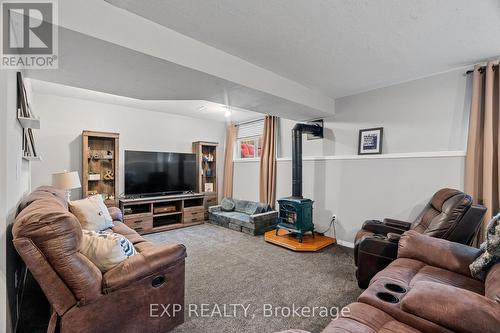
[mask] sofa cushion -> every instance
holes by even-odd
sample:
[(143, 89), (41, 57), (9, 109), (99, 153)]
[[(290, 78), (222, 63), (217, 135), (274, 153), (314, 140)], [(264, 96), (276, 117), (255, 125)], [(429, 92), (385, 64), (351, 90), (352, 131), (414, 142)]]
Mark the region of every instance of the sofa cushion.
[(83, 229), (94, 231), (101, 231), (113, 227), (113, 221), (105, 204), (100, 194), (83, 199), (69, 202), (70, 211), (75, 215), (81, 224)]
[(384, 312), (372, 306), (361, 303), (351, 303), (346, 307), (349, 311), (342, 310), (344, 315), (339, 318), (332, 321), (321, 333), (376, 333), (374, 332), (383, 333), (418, 333), (419, 331), (396, 320)]
[(236, 210), (235, 209), (235, 203), (233, 199), (229, 198), (223, 198), (220, 205), (221, 206), (221, 210), (224, 211), (228, 212)]
[(386, 268), (375, 275), (370, 282), (371, 285), (378, 280), (391, 280), (399, 282), (404, 287), (412, 287), (416, 282), (425, 281), (436, 282), (444, 284), (448, 284), (456, 287), (469, 290), (479, 294), (484, 294), (484, 286), (482, 282), (466, 276), (436, 267), (427, 265), (424, 263), (417, 260), (405, 258), (399, 258), (394, 261)]
[(110, 231), (103, 231), (97, 232), (95, 231), (83, 230), (83, 236), (79, 251), (83, 254), (103, 272), (106, 272), (131, 256), (135, 255), (137, 253), (133, 245), (126, 237)]
[(258, 203), (250, 201), (242, 200), (234, 200), (235, 202), (235, 211), (237, 212), (244, 213), (250, 215), (256, 214), (255, 213), (258, 208)]
[(269, 204), (265, 203), (255, 202), (244, 200), (240, 200), (234, 199), (235, 205), (235, 211), (246, 214), (251, 215), (263, 213), (270, 211), (271, 208)]
[(220, 216), (221, 216), (228, 219), (232, 221), (240, 221), (247, 222), (247, 224), (250, 220), (250, 216), (247, 214), (235, 211), (233, 212), (217, 212), (213, 214)]
[(485, 281), (485, 296), (497, 302), (498, 303), (500, 303), (500, 263), (498, 263), (491, 268), (487, 274)]

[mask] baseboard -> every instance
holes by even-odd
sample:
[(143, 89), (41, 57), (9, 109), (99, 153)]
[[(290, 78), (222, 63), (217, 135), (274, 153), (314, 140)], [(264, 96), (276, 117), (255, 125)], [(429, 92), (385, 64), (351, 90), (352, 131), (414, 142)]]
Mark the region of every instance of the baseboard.
[(344, 241), (337, 239), (337, 244), (342, 246), (350, 248), (354, 248), (354, 243), (350, 242)]

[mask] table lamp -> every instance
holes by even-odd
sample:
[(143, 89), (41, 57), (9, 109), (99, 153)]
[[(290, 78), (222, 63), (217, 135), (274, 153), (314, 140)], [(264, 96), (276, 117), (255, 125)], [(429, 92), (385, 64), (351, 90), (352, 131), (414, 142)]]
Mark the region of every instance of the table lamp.
[(52, 175), (52, 182), (53, 186), (66, 192), (67, 200), (69, 203), (71, 194), (71, 189), (75, 189), (81, 187), (80, 179), (78, 173), (79, 172), (74, 171), (70, 172), (66, 171), (60, 173), (56, 173)]

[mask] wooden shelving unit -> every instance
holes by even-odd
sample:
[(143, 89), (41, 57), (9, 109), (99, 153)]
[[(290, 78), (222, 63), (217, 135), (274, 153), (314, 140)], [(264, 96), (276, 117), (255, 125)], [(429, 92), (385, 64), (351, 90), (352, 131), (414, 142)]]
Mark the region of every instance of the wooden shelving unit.
[(124, 223), (131, 228), (140, 234), (145, 234), (187, 227), (204, 223), (204, 194), (184, 194), (180, 195), (164, 196), (147, 198), (125, 199), (120, 199), (119, 204), (124, 216)]
[[(193, 151), (197, 156), (197, 169), (198, 177), (197, 182), (198, 192), (205, 194), (205, 218), (208, 218), (208, 207), (213, 206), (218, 204), (217, 165), (217, 151), (218, 143), (198, 141), (193, 143), (192, 146)], [(212, 188), (210, 192), (209, 186)]]
[(107, 206), (116, 206), (117, 199), (119, 195), (118, 185), (119, 169), (119, 134), (115, 133), (88, 131), (83, 131), (82, 135), (83, 147), (83, 154), (82, 159), (83, 163), (82, 176), (83, 197), (87, 197), (91, 195), (99, 194), (103, 195)]

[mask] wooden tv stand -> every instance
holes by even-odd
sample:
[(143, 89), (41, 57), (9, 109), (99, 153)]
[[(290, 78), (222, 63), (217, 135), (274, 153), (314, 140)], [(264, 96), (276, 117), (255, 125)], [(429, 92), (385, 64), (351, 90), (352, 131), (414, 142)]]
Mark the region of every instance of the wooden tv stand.
[(204, 206), (205, 194), (201, 193), (187, 194), (127, 199), (122, 199), (118, 202), (123, 214), (125, 224), (140, 234), (145, 234), (187, 227), (204, 223)]

